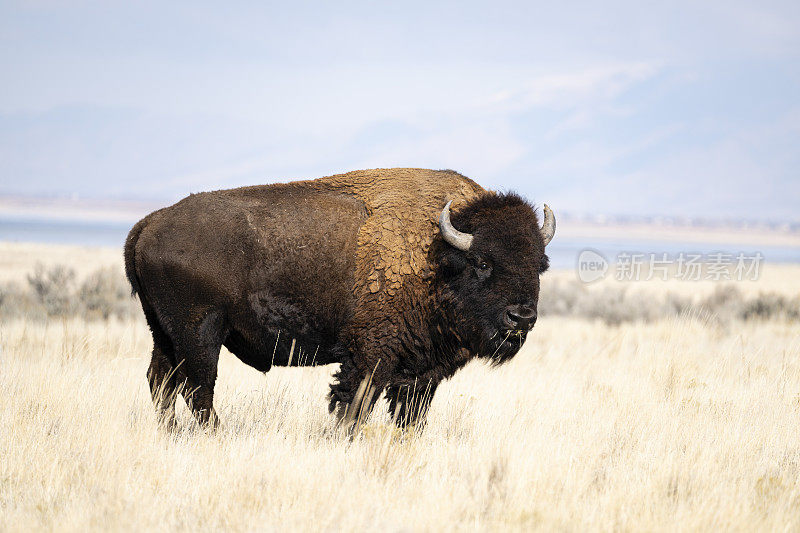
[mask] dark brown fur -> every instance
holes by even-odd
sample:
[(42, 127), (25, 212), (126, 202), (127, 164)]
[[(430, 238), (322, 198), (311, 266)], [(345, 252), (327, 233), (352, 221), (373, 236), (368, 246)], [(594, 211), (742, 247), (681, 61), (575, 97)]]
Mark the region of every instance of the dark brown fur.
[[(217, 422), (212, 403), (219, 351), (223, 344), (242, 361), (264, 372), (273, 366), (341, 363), (330, 392), (331, 409), (352, 403), (360, 383), (368, 376), (374, 391), (356, 399), (367, 413), (383, 389), (399, 424), (413, 422), (423, 415), (439, 382), (478, 355), (502, 362), (516, 354), (526, 331), (509, 339), (501, 319), (508, 305), (517, 304), (535, 308), (538, 297), (538, 276), (547, 266), (534, 208), (517, 196), (489, 192), (456, 172), (415, 169), (376, 169), (328, 177), (317, 180), (241, 188), (192, 195), (167, 208), (151, 213), (132, 228), (125, 245), (126, 274), (139, 298), (155, 341), (148, 375), (154, 400), (165, 422), (173, 424), (175, 395), (181, 391), (201, 424)], [(470, 252), (457, 251), (442, 240), (438, 228), (438, 216), (447, 200), (453, 200), (453, 225), (476, 236)]]

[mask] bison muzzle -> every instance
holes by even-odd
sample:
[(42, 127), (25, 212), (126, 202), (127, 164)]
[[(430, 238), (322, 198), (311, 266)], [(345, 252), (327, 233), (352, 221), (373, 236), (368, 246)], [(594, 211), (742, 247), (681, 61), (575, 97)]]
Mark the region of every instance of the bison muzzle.
[(349, 427), (366, 416), (384, 391), (394, 420), (401, 426), (422, 421), (438, 385), (476, 356), (499, 364), (515, 356), (536, 321), (540, 275), (549, 267), (545, 247), (553, 237), (556, 220), (546, 205), (541, 228), (533, 207), (518, 195), (488, 191), (456, 172), (418, 169), (381, 169), (360, 171), (313, 180), (192, 194), (174, 205), (151, 213), (132, 228), (125, 245), (126, 275), (138, 296), (154, 340), (148, 380), (161, 421), (174, 426), (176, 395), (182, 394), (200, 425), (218, 425), (212, 401), (220, 349), (224, 345), (243, 362), (265, 373), (274, 365), (297, 366), (340, 363), (330, 394), (330, 411), (336, 410), (342, 424)]

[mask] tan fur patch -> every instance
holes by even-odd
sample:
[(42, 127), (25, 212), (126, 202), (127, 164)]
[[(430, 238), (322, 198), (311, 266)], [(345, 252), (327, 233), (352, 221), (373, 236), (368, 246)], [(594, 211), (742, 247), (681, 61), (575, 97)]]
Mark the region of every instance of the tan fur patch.
[(457, 209), (484, 190), (467, 178), (452, 172), (440, 172), (421, 169), (377, 169), (355, 172), (323, 178), (316, 181), (321, 185), (350, 191), (366, 205), (369, 216), (360, 229), (356, 280), (369, 280), (368, 288), (370, 293), (376, 293), (382, 290), (391, 297), (407, 283), (409, 275), (418, 280), (428, 276), (427, 254), (435, 236), (438, 232), (438, 218), (445, 203), (453, 199), (453, 209)]

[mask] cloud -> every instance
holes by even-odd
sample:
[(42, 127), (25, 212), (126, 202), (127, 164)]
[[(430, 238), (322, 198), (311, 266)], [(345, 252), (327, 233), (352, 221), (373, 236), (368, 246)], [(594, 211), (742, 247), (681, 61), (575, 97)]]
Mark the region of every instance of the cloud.
[[(319, 4), (312, 10), (294, 3), (227, 10), (199, 4), (78, 6), (6, 4), (0, 8), (0, 41), (10, 53), (0, 56), (0, 66), (7, 75), (0, 90), (0, 192), (178, 196), (197, 190), (328, 174), (364, 167), (402, 165), (456, 168), (492, 187), (515, 188), (530, 196), (553, 198), (563, 209), (579, 211), (738, 213), (749, 198), (762, 202), (762, 212), (791, 213), (795, 199), (778, 191), (796, 191), (798, 133), (790, 111), (797, 108), (800, 80), (798, 7), (789, 3), (712, 2), (647, 5), (625, 2), (569, 8), (558, 5), (502, 1), (489, 11), (477, 3), (372, 6)], [(754, 195), (747, 187), (757, 178), (767, 185)]]
[(533, 107), (555, 107), (562, 108), (574, 106), (581, 103), (612, 100), (632, 85), (652, 77), (658, 72), (658, 64), (653, 62), (634, 62), (617, 64), (592, 66), (587, 68), (560, 73), (542, 75), (524, 83), (519, 87), (510, 88), (494, 95), (490, 104), (498, 106), (507, 111), (527, 110)]

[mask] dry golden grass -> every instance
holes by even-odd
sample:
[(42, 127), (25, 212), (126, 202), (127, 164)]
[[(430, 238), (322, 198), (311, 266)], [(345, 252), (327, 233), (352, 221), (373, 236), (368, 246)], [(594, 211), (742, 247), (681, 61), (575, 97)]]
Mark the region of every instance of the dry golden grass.
[(117, 247), (90, 247), (82, 246), (10, 242), (0, 241), (0, 282), (13, 281), (24, 281), (26, 276), (32, 272), (37, 264), (41, 264), (46, 267), (57, 265), (65, 265), (75, 270), (80, 279), (101, 267), (115, 266), (121, 269), (123, 264), (122, 243)]
[(0, 323), (0, 531), (55, 530), (194, 530), (204, 528), (239, 530), (299, 529), (304, 530), (464, 530), (596, 530), (791, 530), (800, 528), (800, 331), (797, 323), (752, 321), (723, 327), (691, 318), (611, 327), (579, 320), (543, 317), (519, 357), (497, 370), (473, 363), (439, 388), (424, 431), (401, 434), (392, 429), (382, 407), (352, 443), (335, 432), (324, 401), (332, 368), (272, 370), (264, 376), (223, 352), (216, 402), (224, 427), (214, 435), (196, 430), (184, 405), (179, 403), (180, 430), (174, 435), (158, 430), (145, 379), (151, 340), (143, 321), (116, 322), (52, 321), (46, 324), (18, 319)]

